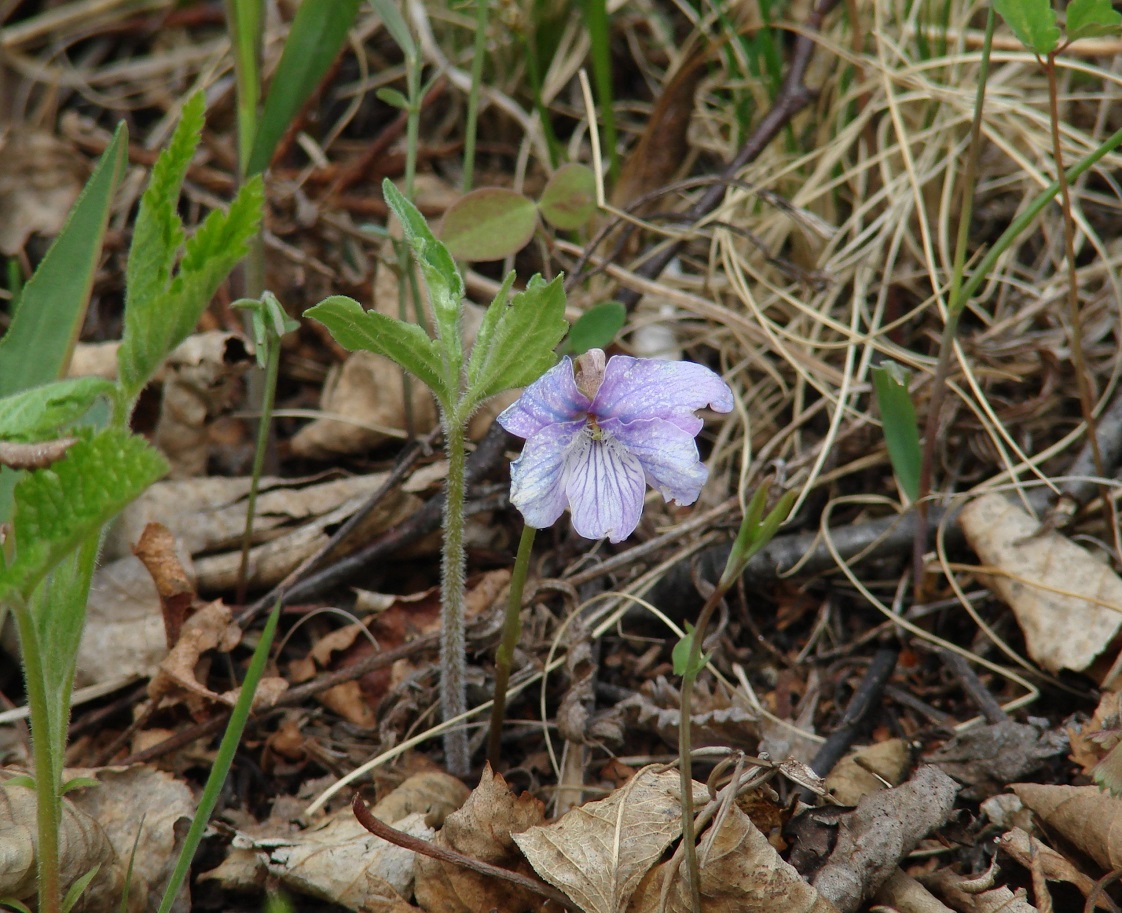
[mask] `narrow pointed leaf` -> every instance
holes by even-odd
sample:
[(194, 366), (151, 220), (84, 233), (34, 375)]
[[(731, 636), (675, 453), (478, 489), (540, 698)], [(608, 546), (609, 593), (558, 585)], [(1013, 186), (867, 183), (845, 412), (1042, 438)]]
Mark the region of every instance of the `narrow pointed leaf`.
[(303, 0), (294, 18), (267, 95), (245, 173), (252, 175), (264, 171), (268, 166), (278, 143), (293, 120), (335, 61), (358, 12), (361, 0)]
[(392, 182), (387, 179), (383, 183), (383, 191), (386, 202), (401, 221), (407, 239), (423, 273), (436, 326), (437, 335), (451, 363), (459, 365), (462, 359), (461, 318), (464, 288), (462, 279), (448, 248), (435, 237), (420, 211), (400, 192)]
[(908, 389), (906, 373), (896, 363), (890, 363), (872, 368), (874, 388), (881, 415), (887, 448), (893, 469), (903, 491), (912, 501), (918, 497), (920, 469), (922, 460), (921, 450), (915, 412)]

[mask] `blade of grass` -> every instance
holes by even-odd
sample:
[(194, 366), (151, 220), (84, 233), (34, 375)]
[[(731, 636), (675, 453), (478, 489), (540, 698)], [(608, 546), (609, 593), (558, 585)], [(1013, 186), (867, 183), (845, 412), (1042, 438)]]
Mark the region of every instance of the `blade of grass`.
[(276, 630), (282, 602), (278, 600), (272, 609), (253, 655), (238, 697), (206, 783), (197, 809), (172, 875), (159, 906), (159, 913), (170, 913), (181, 888), (187, 877), (193, 859), (218, 800), (248, 720), (256, 690), (264, 671)]

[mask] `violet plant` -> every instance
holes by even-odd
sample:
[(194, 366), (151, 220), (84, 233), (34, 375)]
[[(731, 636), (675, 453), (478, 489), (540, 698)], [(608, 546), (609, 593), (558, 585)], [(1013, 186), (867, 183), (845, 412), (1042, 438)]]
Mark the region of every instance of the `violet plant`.
[(497, 419), (508, 432), (527, 440), (522, 454), (511, 466), (511, 499), (526, 521), (514, 570), (503, 634), (496, 661), (496, 681), (488, 753), (493, 765), (498, 759), (506, 693), (513, 653), (520, 631), (521, 597), (535, 530), (550, 526), (569, 508), (575, 532), (589, 539), (608, 537), (613, 544), (629, 537), (640, 521), (648, 483), (668, 500), (688, 506), (696, 501), (709, 473), (701, 461), (695, 439), (704, 425), (696, 410), (708, 407), (722, 413), (733, 409), (733, 391), (711, 370), (695, 363), (623, 356), (606, 359), (602, 350), (593, 348), (573, 361), (568, 356), (536, 381)]
[[(464, 528), (466, 429), (469, 419), (483, 403), (498, 393), (532, 383), (555, 363), (554, 349), (568, 329), (564, 317), (565, 297), (560, 277), (548, 283), (535, 275), (521, 292), (511, 295), (515, 274), (508, 275), (485, 315), (469, 354), (465, 355), (462, 328), (464, 284), (449, 251), (434, 236), (420, 213), (388, 179), (382, 186), (387, 203), (401, 221), (407, 241), (422, 273), (427, 289), (435, 337), (430, 337), (423, 327), (367, 310), (351, 298), (332, 295), (304, 313), (324, 323), (338, 342), (350, 350), (366, 350), (389, 358), (428, 385), (438, 404), (449, 467), (446, 486), (442, 570), (441, 708), (445, 723), (466, 714), (464, 612), (465, 571)], [(453, 773), (466, 774), (471, 766), (465, 728), (452, 726), (445, 731), (446, 766)]]

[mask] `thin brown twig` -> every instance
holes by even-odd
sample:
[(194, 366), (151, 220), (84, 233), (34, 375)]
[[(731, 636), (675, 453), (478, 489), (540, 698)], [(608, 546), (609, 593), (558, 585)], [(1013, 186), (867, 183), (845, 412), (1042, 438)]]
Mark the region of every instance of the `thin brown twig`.
[(352, 804), (352, 809), (356, 818), (362, 826), (375, 835), (398, 846), (443, 862), (468, 869), (487, 878), (493, 878), (505, 881), (578, 913), (582, 910), (564, 894), (546, 883), (431, 843), (398, 830), (380, 820), (370, 813), (360, 795), (356, 794)]

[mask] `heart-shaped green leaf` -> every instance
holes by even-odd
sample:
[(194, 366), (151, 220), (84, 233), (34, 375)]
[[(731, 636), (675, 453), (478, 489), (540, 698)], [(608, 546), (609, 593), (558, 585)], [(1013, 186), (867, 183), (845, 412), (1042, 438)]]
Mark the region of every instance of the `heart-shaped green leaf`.
[(468, 193), (449, 208), (445, 215), (439, 235), (455, 258), (467, 261), (489, 261), (502, 259), (516, 253), (530, 241), (537, 224), (537, 208), (531, 200), (510, 189), (495, 187), (484, 187)]
[(556, 228), (565, 231), (575, 231), (586, 225), (596, 210), (596, 181), (594, 172), (586, 166), (578, 163), (569, 163), (557, 170), (547, 183), (539, 201), (539, 209), (544, 219)]

